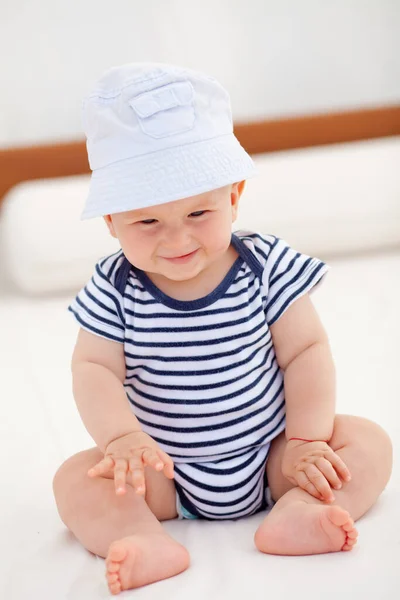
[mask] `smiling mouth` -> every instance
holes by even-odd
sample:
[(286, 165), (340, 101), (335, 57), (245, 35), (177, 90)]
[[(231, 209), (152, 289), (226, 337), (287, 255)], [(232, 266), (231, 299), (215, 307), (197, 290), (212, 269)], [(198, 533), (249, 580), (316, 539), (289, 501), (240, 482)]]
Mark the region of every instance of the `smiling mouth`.
[(175, 258), (183, 258), (188, 256), (194, 253), (196, 251), (191, 251), (193, 252), (187, 253), (187, 254), (176, 257), (172, 257)]
[(163, 257), (167, 260), (173, 260), (171, 261), (182, 260), (188, 258), (195, 254), (197, 251), (197, 249), (187, 254), (175, 257)]

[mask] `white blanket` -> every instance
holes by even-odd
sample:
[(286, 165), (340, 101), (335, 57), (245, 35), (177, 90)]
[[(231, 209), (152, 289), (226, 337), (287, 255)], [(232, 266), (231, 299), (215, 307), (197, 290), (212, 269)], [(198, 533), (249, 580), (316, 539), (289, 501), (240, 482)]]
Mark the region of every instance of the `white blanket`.
[[(0, 522), (2, 542), (0, 552), (0, 598), (10, 600), (93, 600), (109, 597), (104, 576), (104, 561), (90, 554), (68, 533), (57, 514), (52, 492), (52, 478), (59, 465), (70, 455), (93, 445), (80, 420), (72, 398), (69, 365), (77, 328), (66, 308), (72, 296), (32, 300), (10, 293), (0, 296), (0, 352), (1, 410), (0, 419), (2, 484)], [(396, 464), (391, 482), (375, 506), (358, 522), (359, 542), (352, 552), (302, 557), (267, 556), (256, 552), (252, 538), (262, 515), (235, 522), (170, 521), (165, 524), (166, 529), (188, 548), (192, 557), (191, 569), (177, 577), (138, 590), (123, 593), (121, 598), (190, 600), (259, 598), (345, 600), (352, 598), (391, 600), (399, 597), (400, 515), (400, 467)], [(338, 374), (338, 412), (362, 415), (380, 423), (392, 437), (397, 459), (400, 455), (400, 418), (398, 383), (400, 324), (398, 313), (400, 289), (400, 252), (331, 261), (332, 270), (313, 298), (330, 336)]]

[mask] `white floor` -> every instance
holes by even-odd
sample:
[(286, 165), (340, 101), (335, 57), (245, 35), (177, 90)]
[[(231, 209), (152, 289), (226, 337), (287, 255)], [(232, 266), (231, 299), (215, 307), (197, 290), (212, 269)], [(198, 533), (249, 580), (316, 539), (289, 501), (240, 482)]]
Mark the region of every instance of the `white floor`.
[[(398, 462), (400, 454), (400, 397), (398, 384), (400, 324), (399, 312), (400, 272), (400, 252), (331, 262), (332, 271), (314, 299), (330, 336), (338, 373), (338, 412), (357, 414), (378, 421), (391, 435), (395, 451), (395, 464), (391, 482), (375, 506), (358, 522), (359, 544), (352, 552), (306, 557), (275, 557), (258, 554), (253, 545), (253, 534), (262, 516), (236, 522), (167, 522), (165, 527), (190, 550), (192, 567), (181, 576), (132, 592), (123, 593), (122, 598), (153, 599), (172, 597), (177, 600), (262, 598), (331, 599), (395, 599), (400, 597), (400, 472)], [(0, 553), (0, 598), (6, 600), (92, 600), (109, 597), (103, 576), (104, 562), (85, 551), (65, 528), (57, 515), (51, 488), (52, 477), (60, 463), (73, 453), (93, 445), (78, 416), (71, 394), (69, 362), (77, 329), (66, 310), (70, 297), (28, 300), (12, 292), (0, 294), (0, 364), (1, 398), (0, 427), (1, 451), (0, 466), (2, 476), (0, 530), (2, 538)]]

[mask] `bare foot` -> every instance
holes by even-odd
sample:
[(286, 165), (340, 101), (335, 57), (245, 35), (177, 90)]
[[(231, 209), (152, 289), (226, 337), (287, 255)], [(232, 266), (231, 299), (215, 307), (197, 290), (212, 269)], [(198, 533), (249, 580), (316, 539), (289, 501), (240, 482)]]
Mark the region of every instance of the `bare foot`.
[(184, 547), (165, 533), (152, 533), (148, 534), (139, 534), (127, 537), (114, 542), (110, 546), (106, 560), (107, 571), (106, 575), (110, 592), (115, 595), (122, 591), (143, 586), (176, 575), (189, 567), (190, 559), (188, 552)]
[(281, 508), (277, 506), (262, 522), (255, 535), (255, 545), (263, 553), (285, 555), (306, 555), (351, 550), (357, 539), (358, 533), (348, 512), (340, 507), (314, 504), (298, 501), (286, 505)]

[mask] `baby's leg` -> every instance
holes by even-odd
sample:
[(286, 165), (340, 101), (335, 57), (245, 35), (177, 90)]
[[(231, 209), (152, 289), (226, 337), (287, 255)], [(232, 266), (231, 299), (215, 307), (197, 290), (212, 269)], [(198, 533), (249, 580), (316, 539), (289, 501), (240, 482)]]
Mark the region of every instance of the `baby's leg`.
[(66, 461), (56, 473), (53, 485), (59, 514), (64, 523), (88, 550), (102, 557), (106, 557), (108, 585), (112, 593), (118, 593), (123, 590), (141, 586), (176, 575), (188, 568), (190, 560), (187, 550), (167, 534), (158, 520), (174, 519), (177, 515), (175, 504), (175, 484), (162, 474), (150, 469), (145, 469), (146, 481), (146, 501), (127, 484), (127, 493), (121, 497), (116, 495), (111, 472), (109, 477), (90, 478), (87, 474), (88, 469), (97, 463), (103, 456), (97, 447), (75, 455)]
[(360, 417), (339, 415), (335, 417), (334, 432), (329, 444), (332, 448), (343, 460), (349, 469), (352, 476), (351, 482), (343, 483), (341, 490), (333, 490), (335, 500), (333, 504), (327, 504), (313, 497), (299, 487), (294, 487), (282, 474), (280, 467), (283, 453), (286, 443), (283, 436), (273, 442), (267, 472), (272, 498), (277, 502), (258, 529), (255, 536), (255, 542), (258, 549), (264, 553), (291, 555), (322, 553), (343, 550), (350, 550), (356, 541), (357, 533), (354, 527), (354, 521), (361, 517), (375, 502), (385, 487), (389, 479), (392, 465), (392, 446), (389, 438), (382, 428), (376, 424)]

